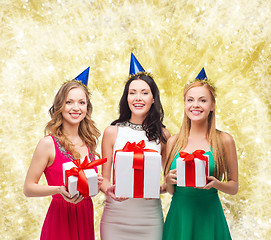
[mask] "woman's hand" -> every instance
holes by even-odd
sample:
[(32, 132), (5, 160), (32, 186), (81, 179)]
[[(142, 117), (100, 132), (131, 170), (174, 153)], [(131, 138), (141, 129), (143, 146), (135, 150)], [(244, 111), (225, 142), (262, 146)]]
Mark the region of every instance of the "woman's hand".
[(108, 187), (105, 193), (108, 197), (109, 196), (116, 201), (120, 201), (118, 202), (124, 201), (128, 199), (127, 197), (116, 197), (115, 192), (115, 185), (112, 185)]
[(177, 169), (173, 169), (175, 170), (170, 170), (168, 174), (167, 174), (165, 178), (166, 182), (166, 184), (170, 184), (172, 185), (177, 184), (177, 179), (176, 181), (177, 177)]
[(103, 178), (101, 174), (97, 174), (98, 183), (98, 187), (100, 190), (100, 186), (101, 186), (103, 182)]
[(82, 201), (84, 197), (82, 196), (84, 195), (80, 195), (76, 194), (72, 199), (70, 194), (67, 190), (65, 186), (60, 186), (60, 193), (66, 201), (71, 203), (76, 204)]
[(167, 191), (166, 190), (166, 186), (167, 186), (165, 182), (160, 186), (160, 194), (166, 193)]
[(203, 189), (207, 189), (208, 190), (212, 188), (218, 189), (219, 184), (221, 183), (218, 179), (213, 176), (208, 176), (207, 178), (208, 182), (203, 188)]
[(177, 184), (177, 171), (175, 168), (174, 170), (170, 170), (166, 176), (165, 177), (165, 181), (164, 179), (165, 183), (166, 191), (171, 194), (173, 194), (175, 191), (175, 186), (173, 186)]
[(221, 138), (223, 143), (224, 149), (224, 156), (226, 161), (227, 171), (227, 182), (223, 182), (219, 181), (216, 177), (211, 176), (207, 178), (209, 182), (205, 185), (204, 189), (207, 189), (214, 188), (218, 190), (228, 194), (235, 195), (238, 191), (238, 165), (236, 149), (234, 140), (233, 140), (232, 136), (224, 132), (221, 133)]

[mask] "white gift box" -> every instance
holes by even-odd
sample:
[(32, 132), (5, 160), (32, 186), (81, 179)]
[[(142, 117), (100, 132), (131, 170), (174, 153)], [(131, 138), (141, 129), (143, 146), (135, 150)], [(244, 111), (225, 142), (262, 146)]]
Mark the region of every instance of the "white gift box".
[[(115, 185), (116, 183), (115, 193), (116, 197), (125, 197), (134, 198), (134, 177), (133, 160), (134, 152), (122, 152), (120, 151), (116, 153), (114, 171), (115, 169)], [(160, 198), (160, 186), (161, 164), (161, 155), (157, 152), (144, 152), (144, 183), (143, 198)]]
[[(72, 168), (77, 166), (72, 162), (65, 162), (67, 163), (63, 163), (63, 181), (65, 186), (67, 186), (68, 190), (72, 197), (80, 193), (77, 191), (77, 187), (78, 177), (76, 176), (69, 176), (68, 179), (68, 183), (66, 183), (66, 170), (70, 170)], [(93, 169), (86, 169), (84, 170), (83, 170), (88, 181), (89, 195), (89, 196), (93, 196), (98, 194), (98, 183), (97, 174), (95, 170)], [(85, 159), (81, 159), (81, 163), (83, 160)]]
[[(194, 187), (204, 187), (207, 183), (207, 176), (209, 176), (209, 171), (208, 162), (196, 158), (193, 160), (195, 164), (194, 170), (194, 174), (192, 174), (196, 177), (193, 179), (191, 178), (192, 176), (186, 173), (186, 164), (190, 164), (188, 162), (184, 161), (183, 162), (184, 158), (179, 157), (176, 161), (177, 161), (177, 186)], [(187, 185), (186, 182), (189, 178), (189, 182), (193, 182), (195, 183), (191, 185)], [(203, 155), (206, 156), (208, 159), (208, 155)]]

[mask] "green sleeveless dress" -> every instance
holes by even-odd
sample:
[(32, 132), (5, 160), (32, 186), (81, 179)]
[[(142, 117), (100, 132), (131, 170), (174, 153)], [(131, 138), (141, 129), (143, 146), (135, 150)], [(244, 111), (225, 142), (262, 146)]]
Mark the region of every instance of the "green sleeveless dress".
[[(179, 187), (175, 186), (175, 191), (172, 197), (171, 205), (166, 218), (163, 231), (163, 240), (227, 240), (231, 239), (230, 234), (221, 203), (216, 189), (212, 188), (209, 190), (201, 189), (190, 187)], [(209, 155), (209, 171), (210, 175), (214, 176), (214, 160), (212, 152), (207, 152), (203, 155)], [(179, 153), (174, 159), (171, 165), (171, 170), (176, 168), (176, 160), (179, 156)]]

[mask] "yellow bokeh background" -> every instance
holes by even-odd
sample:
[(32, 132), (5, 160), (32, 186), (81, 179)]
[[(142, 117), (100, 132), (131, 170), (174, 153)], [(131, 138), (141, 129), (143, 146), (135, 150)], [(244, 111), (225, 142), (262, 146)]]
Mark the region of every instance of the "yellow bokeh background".
[[(165, 114), (164, 122), (171, 134), (176, 134), (180, 127), (183, 110), (182, 90), (185, 83), (196, 76), (203, 66), (208, 76), (217, 86), (217, 127), (233, 135), (236, 142), (239, 164), (239, 193), (234, 196), (220, 194), (221, 199), (233, 239), (270, 239), (271, 233), (271, 163), (271, 107), (270, 103), (271, 83), (271, 2), (267, 0), (203, 0), (181, 0), (177, 1), (161, 0), (103, 0), (53, 0), (0, 0), (1, 33), (0, 44), (0, 110), (1, 114), (0, 135), (0, 149), (1, 153), (0, 174), (0, 239), (32, 240), (39, 239), (40, 230), (51, 198), (26, 198), (22, 191), (25, 176), (37, 143), (43, 136), (44, 127), (49, 119), (48, 110), (52, 103), (54, 95), (64, 81), (75, 77), (90, 65), (89, 87), (92, 93), (91, 100), (94, 107), (93, 118), (101, 132), (118, 116), (118, 105), (129, 70), (130, 52), (132, 51), (146, 70), (151, 72), (159, 87)], [(99, 224), (103, 207), (104, 195), (100, 194), (93, 198), (95, 209), (95, 226), (96, 238), (99, 239)], [(166, 193), (161, 197), (165, 216), (170, 203), (170, 196)], [(47, 184), (43, 175), (40, 184)]]

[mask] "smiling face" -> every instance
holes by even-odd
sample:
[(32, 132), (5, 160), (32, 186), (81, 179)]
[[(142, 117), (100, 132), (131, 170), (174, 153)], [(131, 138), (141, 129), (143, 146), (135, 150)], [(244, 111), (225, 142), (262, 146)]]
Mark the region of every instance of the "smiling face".
[(63, 124), (75, 125), (79, 125), (80, 122), (85, 118), (87, 111), (87, 100), (86, 95), (84, 91), (81, 87), (77, 87), (72, 89), (68, 92), (66, 99), (65, 106), (62, 112), (63, 120)]
[[(134, 118), (139, 118), (144, 120), (148, 113), (151, 107), (154, 102), (153, 94), (152, 93), (149, 85), (143, 80), (138, 79), (132, 81), (129, 86), (128, 94), (127, 99), (128, 105), (131, 111), (131, 120), (132, 122)], [(134, 121), (137, 122), (139, 121)]]
[(210, 91), (205, 87), (203, 86), (196, 86), (198, 87), (193, 87), (189, 90), (187, 92), (185, 96), (185, 112), (188, 117), (191, 121), (198, 121), (196, 122), (203, 121), (208, 121), (208, 117), (211, 111), (214, 111), (215, 105), (214, 101), (212, 99)]

